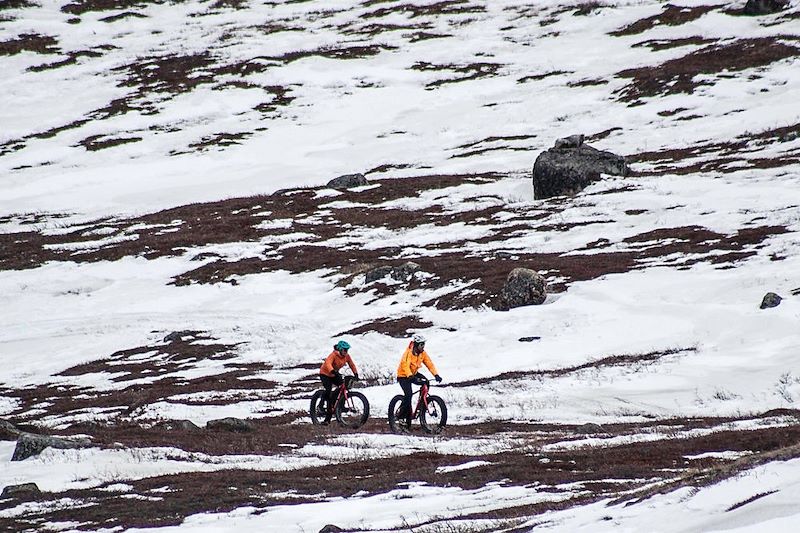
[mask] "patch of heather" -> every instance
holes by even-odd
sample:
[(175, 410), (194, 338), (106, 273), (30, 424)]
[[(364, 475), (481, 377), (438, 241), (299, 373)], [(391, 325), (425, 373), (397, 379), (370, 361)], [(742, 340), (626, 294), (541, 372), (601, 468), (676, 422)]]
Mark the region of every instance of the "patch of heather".
[(614, 36), (627, 36), (639, 34), (654, 28), (659, 25), (674, 26), (682, 25), (695, 20), (718, 7), (719, 6), (703, 6), (689, 7), (666, 4), (663, 11), (656, 15), (639, 20), (619, 30), (610, 33)]
[(696, 78), (701, 74), (712, 75), (727, 72), (735, 72), (764, 66), (800, 54), (800, 48), (771, 37), (765, 38), (740, 39), (726, 44), (708, 46), (679, 58), (667, 61), (657, 66), (629, 69), (617, 73), (618, 77), (631, 79), (631, 82), (618, 93), (620, 101), (636, 103), (642, 98), (681, 93), (692, 93), (698, 86), (712, 82)]
[(711, 39), (697, 36), (696, 36), (677, 39), (670, 39), (648, 40), (634, 44), (633, 47), (645, 47), (649, 48), (653, 51), (658, 51), (691, 45), (701, 46), (702, 45), (708, 45), (717, 42), (717, 39)]
[(521, 371), (507, 372), (494, 376), (465, 381), (449, 385), (458, 388), (487, 384), (507, 380), (514, 380), (522, 378), (550, 378), (559, 377), (589, 369), (598, 368), (650, 364), (668, 356), (678, 355), (695, 351), (695, 347), (662, 351), (657, 351), (640, 354), (627, 354), (611, 356), (572, 367), (532, 371)]
[(25, 33), (13, 39), (4, 41), (0, 41), (0, 56), (6, 56), (15, 55), (25, 51), (41, 54), (58, 54), (60, 50), (57, 39), (51, 36), (37, 34), (35, 33)]
[(360, 325), (347, 331), (342, 332), (333, 336), (352, 335), (357, 335), (369, 332), (374, 332), (384, 334), (394, 338), (407, 338), (410, 332), (434, 326), (431, 322), (425, 321), (416, 316), (406, 316), (399, 318), (377, 320)]
[[(273, 391), (278, 384), (251, 375), (270, 366), (252, 365), (239, 366), (237, 362), (223, 363), (235, 359), (234, 346), (210, 342), (208, 337), (197, 332), (186, 332), (184, 336), (161, 345), (139, 347), (114, 353), (109, 357), (69, 368), (55, 376), (65, 378), (90, 375), (104, 376), (113, 383), (124, 384), (129, 381), (137, 382), (119, 389), (101, 390), (73, 385), (66, 380), (10, 391), (8, 396), (19, 401), (11, 416), (27, 418), (29, 412), (37, 412), (37, 418), (69, 416), (90, 409), (112, 409), (118, 415), (130, 415), (138, 410), (158, 401), (169, 401), (173, 395), (203, 394), (195, 400), (182, 399), (180, 403), (211, 405), (231, 402), (230, 398), (224, 400), (214, 395), (234, 390), (241, 399), (260, 398), (264, 391)], [(206, 364), (212, 361), (219, 362), (221, 372), (195, 378), (178, 377), (180, 372), (194, 368), (200, 363)], [(140, 382), (148, 379), (146, 385)]]
[[(248, 470), (229, 470), (160, 476), (129, 482), (133, 490), (120, 492), (92, 489), (45, 493), (42, 498), (45, 502), (67, 497), (89, 504), (65, 509), (46, 507), (42, 510), (1, 519), (0, 525), (13, 529), (41, 525), (46, 521), (79, 523), (78, 530), (91, 530), (100, 527), (141, 527), (179, 524), (186, 516), (203, 512), (225, 512), (241, 506), (252, 506), (258, 509), (287, 502), (285, 494), (292, 494), (291, 502), (311, 502), (351, 496), (357, 493), (380, 494), (400, 488), (403, 483), (420, 481), (434, 487), (457, 487), (473, 491), (501, 479), (504, 485), (534, 487), (539, 492), (553, 494), (553, 500), (534, 505), (509, 503), (496, 511), (463, 515), (462, 518), (530, 518), (549, 510), (587, 503), (602, 498), (632, 499), (646, 497), (657, 491), (672, 490), (734, 475), (768, 458), (797, 456), (800, 425), (739, 430), (720, 430), (698, 435), (679, 432), (656, 441), (614, 445), (598, 444), (542, 451), (540, 434), (531, 432), (529, 443), (521, 449), (492, 454), (488, 463), (469, 469), (441, 472), (436, 469), (474, 459), (488, 459), (485, 455), (474, 457), (427, 452), (377, 459), (357, 458), (345, 465), (304, 468), (286, 471), (263, 472)], [(338, 434), (335, 430), (310, 426), (294, 426), (263, 420), (255, 433), (248, 435), (220, 434), (216, 436), (236, 448), (271, 450), (282, 444), (300, 445), (310, 442), (324, 442), (326, 437)], [(113, 438), (144, 445), (172, 438), (183, 443), (204, 443), (203, 448), (226, 449), (213, 441), (215, 436), (195, 429), (190, 438), (178, 432), (153, 438), (157, 431), (148, 434), (143, 442), (136, 436), (141, 430), (119, 428)], [(690, 459), (706, 452), (744, 451), (743, 459), (728, 459), (717, 456)], [(130, 494), (145, 496), (134, 506), (130, 505)], [(338, 475), (329, 475), (333, 467)]]
[(483, 5), (470, 2), (470, 0), (446, 0), (427, 4), (414, 4), (408, 3), (384, 7), (375, 10), (361, 15), (365, 18), (380, 18), (391, 15), (402, 14), (410, 18), (437, 16), (458, 15), (483, 13), (487, 10)]

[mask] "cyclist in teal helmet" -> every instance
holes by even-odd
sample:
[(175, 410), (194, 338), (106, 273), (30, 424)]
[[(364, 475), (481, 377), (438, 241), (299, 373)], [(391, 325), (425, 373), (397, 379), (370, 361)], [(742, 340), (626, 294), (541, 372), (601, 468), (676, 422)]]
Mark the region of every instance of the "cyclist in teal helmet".
[[(343, 340), (339, 340), (333, 347), (333, 351), (327, 357), (320, 368), (319, 375), (322, 384), (326, 391), (326, 396), (329, 406), (333, 405), (335, 398), (335, 391), (334, 386), (338, 387), (344, 381), (339, 371), (346, 363), (350, 368), (356, 380), (358, 380), (359, 376), (357, 368), (349, 354), (350, 344)], [(324, 422), (330, 421), (331, 412), (329, 408)]]

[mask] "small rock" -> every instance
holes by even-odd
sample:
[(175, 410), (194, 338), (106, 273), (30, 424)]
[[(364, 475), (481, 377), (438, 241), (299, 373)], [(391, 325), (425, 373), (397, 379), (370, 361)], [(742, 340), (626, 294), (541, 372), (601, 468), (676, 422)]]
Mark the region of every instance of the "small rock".
[(763, 309), (777, 307), (781, 303), (782, 299), (780, 296), (772, 292), (768, 292), (763, 298), (759, 309)]
[(43, 450), (49, 447), (59, 449), (73, 449), (89, 447), (92, 444), (86, 439), (70, 439), (26, 433), (21, 433), (18, 439), (11, 461), (21, 461), (33, 456), (40, 454)]
[(344, 189), (368, 185), (369, 183), (365, 176), (359, 173), (354, 174), (349, 174), (340, 176), (331, 180), (327, 183), (327, 187), (338, 189)]
[(394, 279), (400, 281), (406, 281), (413, 277), (413, 274), (421, 268), (419, 264), (409, 261), (399, 266), (394, 268), (390, 275)]
[(371, 270), (366, 273), (365, 278), (365, 283), (370, 283), (378, 280), (388, 276), (393, 272), (394, 268), (390, 266), (382, 266)]
[(251, 422), (231, 417), (207, 421), (206, 428), (210, 430), (217, 430), (233, 432), (251, 432), (255, 430), (254, 426)]
[(166, 420), (168, 421), (163, 421), (156, 424), (156, 427), (163, 429), (170, 430), (198, 430), (201, 428), (189, 420)]
[(22, 432), (16, 428), (13, 424), (4, 419), (0, 419), (0, 440), (12, 441), (17, 439)]
[(520, 342), (530, 342), (541, 339), (541, 337), (539, 336), (531, 336), (527, 337), (522, 337), (517, 340)]
[(501, 294), (502, 303), (500, 308), (509, 309), (529, 305), (537, 305), (541, 304), (545, 301), (547, 293), (546, 288), (546, 281), (541, 275), (534, 271), (526, 268), (515, 268), (510, 272), (502, 289)]
[(183, 337), (194, 337), (195, 331), (185, 330), (183, 331), (175, 331), (165, 336), (163, 340), (165, 342), (173, 342), (182, 340)]
[(414, 273), (421, 269), (421, 265), (410, 261), (396, 267), (388, 266), (384, 266), (378, 267), (369, 271), (365, 274), (365, 282), (369, 283), (389, 276), (398, 281), (407, 281), (413, 277)]
[(26, 483), (24, 484), (12, 485), (6, 486), (0, 494), (0, 498), (31, 499), (40, 495), (41, 491), (35, 483)]
[(337, 526), (335, 525), (329, 524), (325, 526), (318, 532), (321, 533), (342, 533), (344, 530)]
[(563, 138), (555, 140), (554, 148), (558, 149), (565, 148), (578, 148), (583, 144), (584, 140), (584, 134), (576, 134)]
[(587, 434), (606, 433), (603, 427), (597, 424), (593, 423), (587, 423), (582, 425), (575, 428), (575, 432), (581, 434)]
[(778, 13), (790, 5), (788, 0), (748, 0), (743, 10), (743, 14), (754, 16)]

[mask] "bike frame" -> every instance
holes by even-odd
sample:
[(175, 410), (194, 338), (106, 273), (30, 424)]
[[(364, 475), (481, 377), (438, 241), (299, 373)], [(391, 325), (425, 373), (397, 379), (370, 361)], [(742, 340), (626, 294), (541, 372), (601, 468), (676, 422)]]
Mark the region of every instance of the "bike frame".
[(351, 376), (345, 376), (341, 384), (338, 386), (339, 390), (336, 398), (332, 405), (328, 405), (328, 409), (331, 413), (335, 411), (335, 406), (340, 402), (346, 402), (349, 397), (349, 390), (347, 386), (347, 378)]
[(417, 418), (419, 414), (423, 409), (427, 411), (428, 401), (429, 383), (425, 383), (420, 386), (420, 389), (412, 394), (412, 404), (413, 402), (413, 396), (418, 394), (418, 399), (412, 412), (412, 420)]

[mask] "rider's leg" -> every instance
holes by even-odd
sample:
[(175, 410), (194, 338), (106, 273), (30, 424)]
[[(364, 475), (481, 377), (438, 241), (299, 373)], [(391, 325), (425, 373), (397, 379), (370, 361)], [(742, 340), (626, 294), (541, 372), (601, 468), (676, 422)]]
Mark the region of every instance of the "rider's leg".
[(330, 410), (328, 406), (332, 405), (332, 401), (331, 398), (334, 381), (331, 377), (321, 374), (319, 376), (326, 393), (324, 397), (324, 402), (323, 409), (325, 410), (326, 416), (325, 420), (328, 421), (330, 418)]
[(412, 378), (408, 377), (404, 378), (399, 376), (397, 379), (404, 393), (404, 397), (401, 410), (402, 414), (406, 419), (407, 424), (411, 426), (411, 420), (412, 410), (411, 406), (412, 390)]
[(335, 373), (331, 380), (331, 381), (334, 386), (330, 392), (329, 397), (329, 413), (332, 413), (334, 411), (340, 385), (345, 381), (341, 375), (342, 374)]

